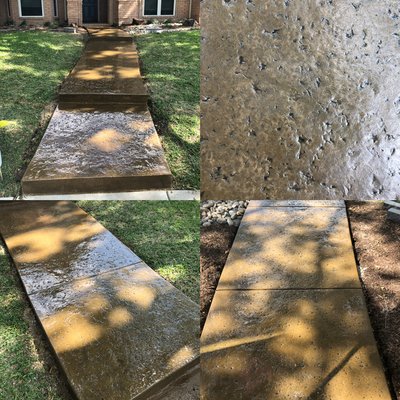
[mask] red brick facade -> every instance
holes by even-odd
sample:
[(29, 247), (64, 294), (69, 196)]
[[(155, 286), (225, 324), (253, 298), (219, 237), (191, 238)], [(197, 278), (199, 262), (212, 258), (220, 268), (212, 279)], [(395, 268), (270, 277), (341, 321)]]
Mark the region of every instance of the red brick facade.
[[(114, 24), (130, 24), (133, 18), (142, 19), (164, 19), (179, 20), (189, 18), (199, 19), (200, 0), (175, 0), (175, 14), (172, 16), (148, 16), (144, 15), (144, 0), (99, 0), (99, 2), (105, 2), (100, 5), (102, 10), (99, 23)], [(20, 0), (9, 0), (11, 17), (7, 17), (7, 3), (4, 3), (5, 10), (0, 9), (0, 23), (4, 23), (7, 19), (11, 19), (14, 23), (19, 24), (24, 20), (29, 24), (37, 24), (41, 25), (46, 22), (58, 21), (61, 23), (67, 22), (69, 24), (74, 23), (79, 25), (83, 25), (82, 6), (82, 0), (57, 0), (58, 10), (58, 15), (55, 17), (54, 4), (54, 0), (42, 0), (43, 10), (43, 17), (29, 17), (20, 15)]]

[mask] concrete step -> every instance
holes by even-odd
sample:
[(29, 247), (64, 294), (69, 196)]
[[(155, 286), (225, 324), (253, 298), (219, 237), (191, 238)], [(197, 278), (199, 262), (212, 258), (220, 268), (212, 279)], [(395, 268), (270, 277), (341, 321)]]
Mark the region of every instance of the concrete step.
[(139, 58), (134, 44), (128, 41), (121, 41), (101, 39), (95, 40), (90, 39), (87, 44), (80, 59), (61, 87), (59, 94), (59, 109), (87, 111), (125, 111), (129, 109), (133, 111), (145, 110), (147, 106), (148, 95), (140, 74)]
[(80, 399), (120, 399), (124, 400), (141, 399), (156, 396), (184, 375), (192, 373), (198, 362), (198, 337), (199, 315), (198, 306), (157, 274), (101, 225), (77, 206), (69, 202), (20, 202), (5, 202), (0, 205), (0, 232), (12, 257), (33, 308), (75, 395)]
[(137, 113), (104, 113), (96, 112), (92, 113), (64, 111), (56, 109), (36, 153), (30, 163), (22, 180), (23, 195), (98, 193), (159, 189), (170, 189), (172, 178), (161, 144), (149, 112)]
[(250, 202), (240, 226), (219, 282), (201, 338), (201, 400), (236, 399), (278, 399), (380, 400), (390, 400), (391, 398), (369, 320), (354, 258), (344, 202), (261, 202)]
[(130, 34), (123, 30), (118, 28), (106, 27), (99, 25), (91, 24), (86, 26), (89, 33), (91, 40), (96, 40), (119, 41), (126, 41), (133, 42), (133, 38)]

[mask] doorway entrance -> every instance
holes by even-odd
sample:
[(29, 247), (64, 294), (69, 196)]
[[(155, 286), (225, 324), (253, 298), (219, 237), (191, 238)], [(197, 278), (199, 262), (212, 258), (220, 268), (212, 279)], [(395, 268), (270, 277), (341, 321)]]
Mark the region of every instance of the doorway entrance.
[(83, 0), (82, 4), (83, 10), (82, 9), (83, 15), (83, 22), (86, 23), (96, 23), (100, 22), (99, 19), (99, 4), (98, 0)]

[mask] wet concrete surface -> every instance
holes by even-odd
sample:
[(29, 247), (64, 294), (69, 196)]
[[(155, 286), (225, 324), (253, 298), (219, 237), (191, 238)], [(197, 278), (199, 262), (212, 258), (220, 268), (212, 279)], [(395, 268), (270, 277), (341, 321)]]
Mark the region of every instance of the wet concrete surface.
[(29, 165), (22, 180), (23, 194), (52, 194), (106, 192), (119, 192), (132, 190), (165, 189), (171, 186), (171, 174), (164, 155), (163, 149), (149, 112), (135, 113), (106, 113), (94, 112), (90, 113), (65, 111), (56, 109), (37, 151)]
[(0, 204), (0, 231), (7, 245), (9, 252), (17, 266), (18, 271), (26, 291), (30, 294), (58, 285), (63, 285), (73, 280), (90, 276), (139, 262), (139, 257), (135, 254), (93, 218), (71, 202), (45, 202), (37, 201), (23, 202), (17, 201), (6, 205)]
[(102, 226), (72, 202), (19, 202), (0, 203), (0, 231), (23, 283), (28, 292), (28, 297), (72, 389), (78, 399), (144, 399), (154, 395), (168, 387), (179, 391), (182, 380), (198, 363), (199, 310), (197, 305), (157, 274)]
[(156, 391), (184, 372), (185, 368), (196, 362), (198, 355), (198, 308), (193, 302), (143, 263), (139, 264), (39, 292), (30, 297), (33, 306), (65, 372), (71, 385), (79, 399), (113, 399), (130, 400), (143, 397), (146, 391)]
[(304, 399), (312, 400), (323, 399), (330, 400), (359, 399), (370, 400), (391, 398), (369, 320), (362, 290), (358, 277), (345, 209), (342, 202), (333, 202), (331, 207), (325, 202), (315, 202), (316, 206), (301, 206), (295, 202), (277, 201), (275, 208), (272, 202), (266, 202), (267, 206), (255, 207), (256, 202), (251, 202), (245, 213), (217, 287), (201, 337), (201, 400), (239, 399), (244, 400), (272, 399), (281, 400)]
[(310, 399), (341, 400), (391, 400), (369, 321), (361, 289), (343, 290), (320, 290), (298, 291), (285, 290), (265, 291), (219, 291), (214, 298), (201, 340), (201, 367), (202, 373), (201, 400), (223, 400), (227, 399), (256, 400), (272, 399), (277, 400)]
[(90, 36), (90, 40), (102, 40), (100, 41), (107, 40), (126, 41), (133, 42), (133, 38), (130, 34), (123, 30), (118, 28), (87, 28)]
[(146, 110), (148, 97), (147, 91), (141, 78), (138, 53), (132, 41), (100, 40), (94, 40), (90, 39), (87, 44), (81, 57), (76, 65), (61, 87), (59, 95), (59, 108), (64, 109), (110, 111), (124, 111), (128, 109), (135, 111)]
[(356, 266), (345, 208), (293, 207), (265, 207), (247, 209), (237, 232), (234, 244), (230, 252), (218, 285), (218, 289), (274, 289), (297, 288), (361, 288)]
[(395, 198), (400, 188), (400, 137), (398, 133), (400, 113), (400, 54), (399, 49), (400, 11), (398, 3), (393, 0), (348, 2), (343, 0), (320, 0), (316, 1), (276, 0), (269, 1), (255, 0), (245, 2), (237, 0), (221, 1), (204, 0), (202, 4), (202, 106), (202, 195), (204, 199), (252, 198), (309, 199), (317, 198), (330, 199), (374, 199)]

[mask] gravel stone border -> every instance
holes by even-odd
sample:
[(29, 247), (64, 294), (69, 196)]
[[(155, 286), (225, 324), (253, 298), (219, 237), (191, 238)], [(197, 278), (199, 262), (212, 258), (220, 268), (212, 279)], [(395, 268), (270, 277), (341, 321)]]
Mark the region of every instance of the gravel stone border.
[(214, 201), (210, 200), (201, 203), (200, 212), (201, 210), (201, 226), (205, 227), (210, 226), (214, 223), (224, 224), (226, 223), (230, 226), (239, 226), (242, 218), (247, 207), (250, 201)]

